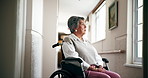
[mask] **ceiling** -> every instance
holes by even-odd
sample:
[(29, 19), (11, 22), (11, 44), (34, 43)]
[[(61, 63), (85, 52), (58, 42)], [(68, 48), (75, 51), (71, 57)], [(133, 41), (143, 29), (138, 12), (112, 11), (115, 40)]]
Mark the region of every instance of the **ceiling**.
[(61, 29), (62, 28), (66, 27), (67, 29), (67, 21), (70, 16), (81, 16), (85, 18), (87, 17), (89, 13), (93, 10), (100, 0), (59, 0), (59, 13), (58, 22), (58, 26), (59, 30), (57, 31), (62, 32)]

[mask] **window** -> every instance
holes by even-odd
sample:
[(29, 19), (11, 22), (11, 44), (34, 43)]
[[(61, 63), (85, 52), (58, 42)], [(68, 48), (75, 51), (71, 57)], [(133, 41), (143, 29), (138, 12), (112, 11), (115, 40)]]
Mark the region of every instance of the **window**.
[(105, 29), (106, 31), (106, 2), (104, 1), (94, 13), (93, 16), (93, 21), (95, 25), (94, 26), (92, 32), (93, 30), (92, 36), (92, 40), (90, 41), (94, 42), (99, 41), (105, 39), (106, 33)]
[(142, 50), (143, 36), (142, 38), (143, 32), (143, 0), (134, 0), (133, 3), (134, 1), (133, 12), (133, 19), (134, 17), (133, 22), (133, 63), (141, 63), (142, 59)]
[(143, 0), (128, 0), (128, 7), (127, 14), (128, 12), (127, 16), (128, 14), (127, 21), (127, 54), (126, 63), (127, 61), (126, 65), (128, 66), (128, 65), (136, 67), (140, 67), (141, 69), (142, 65), (142, 49), (143, 45), (142, 47), (143, 39)]

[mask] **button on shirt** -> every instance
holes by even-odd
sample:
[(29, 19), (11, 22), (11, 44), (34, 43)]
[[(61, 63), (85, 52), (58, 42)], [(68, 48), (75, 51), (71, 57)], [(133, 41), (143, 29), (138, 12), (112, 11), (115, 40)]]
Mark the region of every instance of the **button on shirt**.
[(69, 35), (69, 36), (64, 38), (64, 41), (62, 47), (65, 58), (69, 57), (80, 58), (83, 62), (84, 71), (85, 70), (87, 70), (91, 64), (94, 64), (99, 66), (99, 65), (103, 66), (103, 62), (101, 56), (99, 55), (98, 54), (96, 50), (91, 44), (91, 43), (83, 38), (83, 40), (81, 40), (76, 36), (73, 34)]

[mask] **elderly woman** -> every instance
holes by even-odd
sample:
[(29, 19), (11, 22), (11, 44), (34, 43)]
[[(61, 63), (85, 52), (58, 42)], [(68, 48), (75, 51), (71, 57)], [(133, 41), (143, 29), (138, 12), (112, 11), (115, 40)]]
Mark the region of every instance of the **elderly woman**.
[(67, 37), (65, 38), (62, 46), (64, 55), (66, 58), (69, 57), (79, 58), (83, 61), (83, 65), (87, 78), (121, 78), (120, 75), (114, 72), (106, 70), (103, 67), (103, 62), (101, 56), (99, 55), (98, 54), (96, 50), (90, 43), (90, 42), (83, 38), (83, 36), (86, 32), (86, 26), (84, 20), (84, 18), (83, 17), (73, 16), (69, 18), (68, 22), (68, 26), (71, 32), (71, 34)]

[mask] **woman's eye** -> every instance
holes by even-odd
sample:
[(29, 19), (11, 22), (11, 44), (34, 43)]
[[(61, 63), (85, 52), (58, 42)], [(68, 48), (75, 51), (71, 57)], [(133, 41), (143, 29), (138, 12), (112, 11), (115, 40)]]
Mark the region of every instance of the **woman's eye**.
[(83, 25), (85, 24), (80, 24)]

